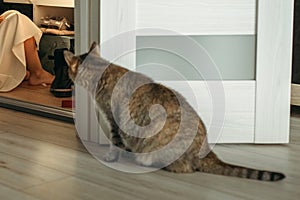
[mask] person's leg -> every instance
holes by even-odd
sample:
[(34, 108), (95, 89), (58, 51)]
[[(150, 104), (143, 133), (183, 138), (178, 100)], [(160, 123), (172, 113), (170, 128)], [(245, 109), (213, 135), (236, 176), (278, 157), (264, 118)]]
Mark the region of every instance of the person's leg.
[(39, 58), (38, 55), (37, 47), (35, 41), (36, 40), (32, 37), (33, 38), (27, 39), (24, 43), (25, 53), (27, 69), (28, 70), (30, 75), (29, 74), (28, 83), (31, 85), (50, 84), (53, 82), (54, 78), (54, 76), (43, 69)]

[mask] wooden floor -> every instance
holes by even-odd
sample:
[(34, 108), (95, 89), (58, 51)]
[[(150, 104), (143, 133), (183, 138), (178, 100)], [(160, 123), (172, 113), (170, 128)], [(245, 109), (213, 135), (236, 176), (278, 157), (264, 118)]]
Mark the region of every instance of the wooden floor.
[(177, 174), (161, 171), (145, 174), (127, 174), (110, 169), (97, 162), (91, 155), (87, 153), (76, 137), (73, 125), (18, 112), (0, 108), (0, 200), (34, 200), (38, 199), (47, 200), (77, 200), (122, 199), (138, 200), (143, 199), (195, 199), (219, 199), (230, 200), (245, 199), (279, 200), (286, 199), (291, 200), (300, 198), (300, 114), (294, 114), (291, 120), (291, 144), (287, 145), (219, 145), (214, 149), (224, 160), (234, 163), (259, 168), (284, 172), (288, 177), (283, 181), (274, 183), (254, 181), (199, 173), (189, 174)]
[(72, 100), (72, 97), (66, 98), (57, 98), (51, 94), (50, 90), (50, 86), (47, 87), (43, 86), (32, 86), (28, 85), (28, 82), (24, 81), (16, 88), (12, 91), (10, 92), (0, 93), (0, 97), (4, 97), (14, 99), (31, 103), (36, 104), (57, 108), (69, 110), (73, 110), (70, 108), (62, 108), (62, 101), (65, 100)]

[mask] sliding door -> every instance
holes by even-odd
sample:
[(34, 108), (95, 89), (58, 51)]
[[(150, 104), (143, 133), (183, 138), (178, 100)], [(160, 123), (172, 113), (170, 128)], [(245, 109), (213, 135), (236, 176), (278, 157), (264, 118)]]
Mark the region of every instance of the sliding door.
[[(210, 141), (222, 143), (286, 143), (289, 139), (289, 117), (292, 32), (293, 0), (245, 0), (241, 1), (231, 0), (189, 0), (185, 1), (177, 0), (172, 1), (164, 0), (111, 0), (93, 1), (77, 0), (75, 5), (76, 15), (79, 23), (76, 31), (78, 52), (86, 51), (88, 45), (94, 40), (106, 45), (101, 49), (102, 56), (127, 68), (143, 73), (183, 94), (203, 119), (207, 127)], [(103, 139), (94, 112), (94, 107), (84, 90), (76, 89), (76, 116), (78, 133), (88, 140), (103, 143)]]

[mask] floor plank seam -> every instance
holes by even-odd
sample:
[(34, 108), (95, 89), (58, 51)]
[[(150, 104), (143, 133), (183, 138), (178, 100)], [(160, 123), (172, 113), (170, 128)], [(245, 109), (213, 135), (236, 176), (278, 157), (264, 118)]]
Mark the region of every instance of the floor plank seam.
[(34, 160), (29, 160), (15, 154), (13, 154), (5, 152), (0, 152), (3, 154), (5, 154), (11, 157), (13, 157), (24, 161), (29, 162), (36, 165), (40, 166), (44, 168), (46, 168), (50, 170), (56, 171), (62, 174), (65, 174), (67, 176), (73, 176), (73, 174), (72, 173), (68, 173), (64, 171), (60, 170), (56, 168), (53, 168), (48, 165), (43, 164), (40, 162), (38, 162)]
[(67, 175), (66, 177), (62, 177), (54, 180), (45, 181), (42, 183), (36, 184), (31, 186), (25, 187), (19, 190), (25, 193), (30, 195), (30, 193), (27, 193), (26, 190), (28, 190), (38, 187), (42, 187), (40, 186), (46, 185), (50, 183), (54, 183), (57, 182), (73, 177), (72, 175)]
[[(16, 158), (28, 161), (46, 168), (57, 171), (61, 173), (66, 174), (73, 177), (74, 173), (70, 173), (60, 170), (56, 169), (58, 168), (53, 168), (48, 165), (44, 164), (41, 162), (36, 161), (33, 159), (25, 159), (21, 156), (19, 156), (15, 154), (4, 152), (3, 153), (13, 157), (17, 157)], [(90, 157), (90, 154), (86, 152), (83, 152), (79, 151), (64, 147), (49, 143), (46, 144), (49, 144), (55, 146), (57, 146), (61, 148), (66, 149), (70, 151), (79, 152), (83, 154), (89, 155)], [(40, 142), (42, 143), (47, 143), (45, 142), (41, 141), (37, 140), (35, 140)], [(11, 134), (15, 135), (17, 134), (9, 133), (7, 134)], [(91, 159), (94, 159), (96, 158), (93, 158), (91, 155)], [(34, 140), (36, 139), (32, 139), (30, 138), (28, 139)], [(25, 136), (20, 136), (23, 137)]]
[(0, 188), (1, 186), (1, 185), (11, 190), (19, 192), (27, 195), (33, 198), (34, 199), (39, 200), (43, 200), (41, 199), (36, 197), (30, 194), (23, 192), (22, 190), (11, 187), (11, 186), (0, 183)]
[[(6, 131), (5, 133), (12, 134), (22, 137), (30, 139), (41, 142), (45, 142), (46, 143), (51, 144), (65, 148), (71, 149), (81, 152), (85, 153), (87, 152), (84, 146), (81, 148), (83, 149), (77, 148), (72, 148), (67, 145), (64, 145), (58, 142), (48, 142), (48, 141), (44, 139), (39, 139), (34, 137), (28, 136), (23, 135), (25, 134), (21, 134), (17, 132), (10, 131)], [(78, 145), (84, 145), (80, 142), (78, 142)], [(74, 132), (74, 137), (76, 140), (76, 136)]]

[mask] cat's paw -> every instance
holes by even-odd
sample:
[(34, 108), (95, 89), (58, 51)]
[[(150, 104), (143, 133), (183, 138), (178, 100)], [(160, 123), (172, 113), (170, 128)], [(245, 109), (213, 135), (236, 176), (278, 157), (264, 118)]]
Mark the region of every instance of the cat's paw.
[(137, 155), (135, 159), (137, 163), (143, 166), (147, 166), (148, 167), (152, 166), (153, 163), (152, 156), (145, 154), (147, 155)]
[(104, 161), (109, 162), (114, 162), (118, 161), (119, 157), (119, 151), (115, 150), (114, 151), (110, 151), (104, 155)]

